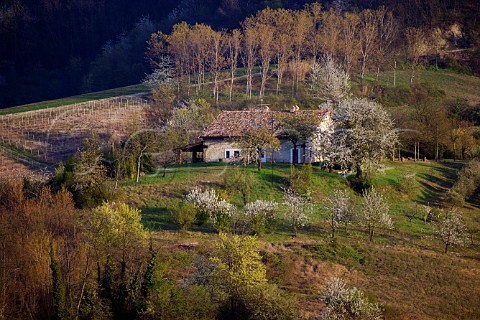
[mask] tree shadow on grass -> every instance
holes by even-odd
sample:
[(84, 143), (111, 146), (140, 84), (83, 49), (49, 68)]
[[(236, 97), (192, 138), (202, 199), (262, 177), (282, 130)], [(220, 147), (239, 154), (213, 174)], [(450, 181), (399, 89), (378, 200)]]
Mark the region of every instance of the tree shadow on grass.
[(442, 202), (445, 192), (450, 188), (451, 188), (457, 179), (458, 171), (463, 167), (464, 163), (454, 162), (444, 162), (437, 166), (432, 167), (439, 175), (439, 176), (432, 174), (424, 173), (417, 175), (425, 181), (419, 181), (422, 188), (422, 194), (420, 197), (420, 203), (424, 204), (428, 204), (433, 203), (438, 204)]
[(274, 172), (273, 174), (266, 169), (265, 170), (264, 168), (265, 172), (259, 175), (259, 179), (271, 184), (272, 185), (274, 185), (277, 189), (281, 189), (286, 186), (286, 182), (287, 182), (286, 178)]
[[(152, 231), (160, 231), (164, 230), (171, 231), (179, 231), (180, 227), (172, 221), (169, 210), (165, 207), (141, 207), (141, 215), (142, 217), (141, 221), (145, 228)], [(189, 229), (189, 231), (197, 232), (210, 233), (216, 233), (215, 229), (207, 224), (200, 226), (192, 225)]]

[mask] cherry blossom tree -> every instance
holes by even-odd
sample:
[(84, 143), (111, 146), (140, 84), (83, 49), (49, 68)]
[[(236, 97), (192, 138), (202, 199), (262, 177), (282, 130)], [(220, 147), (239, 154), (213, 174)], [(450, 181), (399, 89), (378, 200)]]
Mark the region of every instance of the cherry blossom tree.
[(257, 201), (249, 203), (245, 206), (244, 211), (245, 217), (247, 221), (251, 226), (252, 230), (257, 233), (260, 233), (265, 230), (273, 230), (277, 219), (277, 215), (278, 203), (274, 201), (262, 200), (257, 200)]
[(295, 236), (298, 234), (298, 227), (304, 226), (309, 220), (309, 215), (311, 207), (307, 200), (290, 189), (286, 189), (284, 195), (284, 204), (286, 207), (285, 217), (289, 222), (293, 229)]
[(363, 166), (370, 168), (390, 151), (398, 140), (398, 134), (394, 128), (394, 124), (389, 115), (380, 104), (366, 99), (356, 99), (347, 99), (340, 101), (333, 111), (334, 128), (334, 132), (323, 132), (322, 135), (316, 134), (316, 143), (318, 147), (317, 151), (330, 161), (339, 164), (345, 169), (350, 169), (355, 168), (357, 178), (361, 178), (363, 174)]
[(198, 209), (197, 223), (201, 224), (205, 222), (209, 219), (211, 219), (218, 230), (223, 231), (229, 229), (232, 216), (234, 215), (235, 207), (223, 199), (220, 198), (213, 189), (208, 189), (204, 191), (199, 188), (193, 188), (185, 197), (186, 201), (191, 202)]
[(445, 253), (448, 253), (448, 248), (453, 245), (461, 245), (465, 243), (466, 237), (466, 227), (463, 222), (459, 214), (454, 211), (450, 212), (446, 212), (442, 210), (438, 216), (435, 225), (435, 232), (442, 240), (445, 246)]
[(328, 282), (323, 294), (324, 296), (324, 301), (327, 306), (326, 310), (320, 319), (338, 319), (351, 320), (355, 319), (376, 320), (384, 319), (380, 305), (370, 302), (363, 292), (355, 287), (351, 288), (347, 288), (345, 283), (341, 278), (334, 277)]
[(323, 99), (332, 99), (335, 101), (339, 101), (347, 96), (349, 89), (349, 83), (348, 85), (349, 75), (345, 70), (335, 63), (334, 59), (331, 56), (325, 55), (320, 62), (315, 62), (308, 77), (309, 88), (313, 97)]
[(331, 230), (331, 235), (332, 239), (335, 239), (335, 233), (338, 227), (342, 224), (344, 225), (346, 230), (348, 224), (352, 222), (355, 213), (353, 203), (347, 192), (344, 190), (335, 190), (332, 195), (327, 206), (329, 213), (329, 222)]
[(389, 214), (389, 205), (381, 194), (373, 187), (369, 190), (365, 190), (363, 193), (363, 198), (362, 208), (359, 214), (359, 217), (361, 224), (368, 228), (369, 236), (369, 240), (372, 241), (374, 236), (375, 230), (378, 228), (384, 228), (389, 229), (393, 228), (393, 223), (390, 215)]

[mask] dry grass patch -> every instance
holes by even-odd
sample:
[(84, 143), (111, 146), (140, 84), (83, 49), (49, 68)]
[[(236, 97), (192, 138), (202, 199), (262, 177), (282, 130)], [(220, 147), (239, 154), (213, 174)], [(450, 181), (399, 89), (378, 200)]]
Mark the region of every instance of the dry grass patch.
[(377, 247), (371, 251), (372, 260), (360, 269), (365, 273), (365, 277), (356, 277), (351, 279), (353, 284), (364, 289), (386, 307), (386, 319), (455, 319), (459, 314), (464, 319), (477, 319), (480, 314), (480, 263), (478, 259), (466, 259), (452, 254), (446, 255), (439, 252), (396, 246), (394, 247)]

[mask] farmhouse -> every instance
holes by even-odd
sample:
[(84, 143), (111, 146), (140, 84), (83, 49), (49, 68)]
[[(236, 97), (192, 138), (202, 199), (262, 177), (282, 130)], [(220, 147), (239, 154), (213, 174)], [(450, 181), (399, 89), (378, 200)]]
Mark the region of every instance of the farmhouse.
[(285, 137), (281, 127), (281, 119), (285, 119), (285, 117), (318, 117), (318, 132), (324, 132), (332, 130), (333, 124), (330, 113), (327, 108), (322, 108), (315, 110), (300, 110), (296, 105), (288, 111), (272, 111), (267, 108), (244, 111), (224, 111), (218, 115), (216, 119), (204, 129), (199, 142), (182, 148), (182, 152), (188, 152), (192, 154), (191, 162), (218, 162), (255, 161), (249, 155), (245, 155), (238, 142), (242, 135), (249, 126), (255, 128), (263, 128), (269, 130), (280, 140), (280, 149), (272, 152), (264, 152), (261, 156), (263, 162), (277, 162), (292, 163), (295, 156), (297, 159), (296, 163), (310, 163), (322, 160), (322, 155), (313, 151), (318, 149), (312, 140), (302, 141), (298, 142), (295, 149), (292, 142)]

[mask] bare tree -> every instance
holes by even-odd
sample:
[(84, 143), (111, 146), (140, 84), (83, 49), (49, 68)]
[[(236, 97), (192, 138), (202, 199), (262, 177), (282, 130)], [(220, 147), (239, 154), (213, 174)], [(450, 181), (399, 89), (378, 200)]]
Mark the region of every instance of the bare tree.
[(424, 33), (422, 29), (416, 28), (407, 28), (405, 32), (406, 42), (406, 50), (407, 56), (410, 61), (411, 66), (410, 85), (413, 85), (413, 81), (415, 73), (415, 69), (416, 69), (419, 63), (421, 57), (426, 53), (428, 49), (428, 45), (427, 38)]
[(304, 10), (293, 11), (293, 18), (295, 22), (293, 25), (292, 34), (293, 59), (295, 68), (295, 72), (293, 84), (293, 90), (295, 94), (300, 78), (300, 66), (303, 55), (306, 49), (307, 37), (311, 29), (313, 24), (313, 20), (308, 11)]
[(213, 31), (211, 27), (207, 25), (198, 23), (193, 26), (190, 39), (191, 51), (192, 49), (194, 67), (197, 73), (197, 80), (196, 93), (198, 93), (203, 86), (205, 82), (205, 73), (207, 61), (206, 62), (211, 42), (211, 35)]
[(339, 48), (343, 56), (342, 58), (345, 69), (347, 74), (350, 74), (351, 69), (352, 65), (358, 58), (360, 54), (359, 45), (359, 35), (360, 19), (357, 13), (345, 13), (343, 17), (339, 18), (341, 23), (340, 22), (340, 27), (341, 33), (339, 39)]
[(228, 61), (228, 65), (230, 69), (230, 78), (229, 97), (229, 101), (232, 102), (232, 95), (234, 83), (235, 75), (237, 69), (239, 56), (241, 48), (242, 36), (241, 32), (237, 29), (234, 29), (228, 37), (227, 43)]
[(340, 30), (341, 32), (340, 23), (340, 17), (336, 15), (334, 11), (331, 10), (327, 12), (323, 12), (321, 21), (322, 25), (321, 29), (319, 30), (320, 42), (321, 47), (324, 55), (332, 57), (338, 57), (338, 52), (340, 37)]
[(290, 31), (292, 30), (293, 19), (292, 12), (288, 10), (282, 9), (276, 10), (275, 22), (274, 45), (275, 55), (277, 63), (277, 79), (276, 94), (279, 95), (280, 87), (282, 83), (284, 74), (287, 69), (288, 62), (292, 55), (292, 36)]
[(168, 50), (169, 54), (174, 57), (177, 70), (177, 73), (180, 77), (185, 76), (187, 77), (187, 94), (190, 95), (190, 90), (191, 78), (193, 70), (193, 53), (190, 47), (192, 33), (191, 28), (185, 21), (174, 26), (171, 34), (166, 37), (166, 39), (169, 45)]
[(269, 8), (267, 8), (258, 13), (254, 18), (247, 18), (247, 19), (252, 19), (249, 23), (253, 23), (255, 27), (258, 39), (259, 45), (259, 57), (261, 65), (261, 82), (259, 96), (263, 97), (265, 90), (270, 64), (275, 54), (274, 47), (274, 34), (275, 28), (274, 24), (275, 16), (275, 11)]
[(377, 11), (378, 36), (378, 40), (376, 42), (375, 59), (377, 63), (377, 73), (376, 78), (378, 82), (378, 79), (381, 65), (385, 63), (386, 58), (391, 54), (392, 49), (392, 45), (397, 36), (398, 28), (398, 24), (393, 16), (391, 11), (387, 11), (385, 7), (380, 7)]
[(311, 28), (309, 32), (307, 44), (308, 45), (309, 53), (313, 61), (316, 61), (320, 54), (322, 47), (322, 35), (321, 31), (323, 27), (323, 21), (322, 23), (323, 16), (322, 7), (319, 3), (315, 2), (310, 4), (305, 5), (305, 9), (310, 15), (312, 19), (312, 23)]
[(245, 66), (246, 72), (246, 92), (247, 96), (251, 98), (252, 94), (253, 78), (253, 71), (256, 63), (258, 59), (257, 54), (259, 45), (255, 29), (252, 25), (247, 23), (243, 23), (242, 26), (244, 35), (242, 43), (242, 58)]
[(375, 44), (378, 38), (377, 17), (376, 12), (372, 10), (368, 9), (364, 10), (360, 13), (360, 34), (359, 32), (360, 40), (361, 62), (361, 77), (362, 81), (363, 81), (368, 61), (373, 50), (374, 50)]
[(210, 71), (213, 77), (213, 95), (216, 102), (218, 103), (219, 95), (219, 73), (226, 63), (225, 57), (226, 45), (226, 36), (224, 32), (219, 32), (212, 30), (206, 35), (210, 43), (208, 47), (207, 57), (206, 58), (208, 65)]

